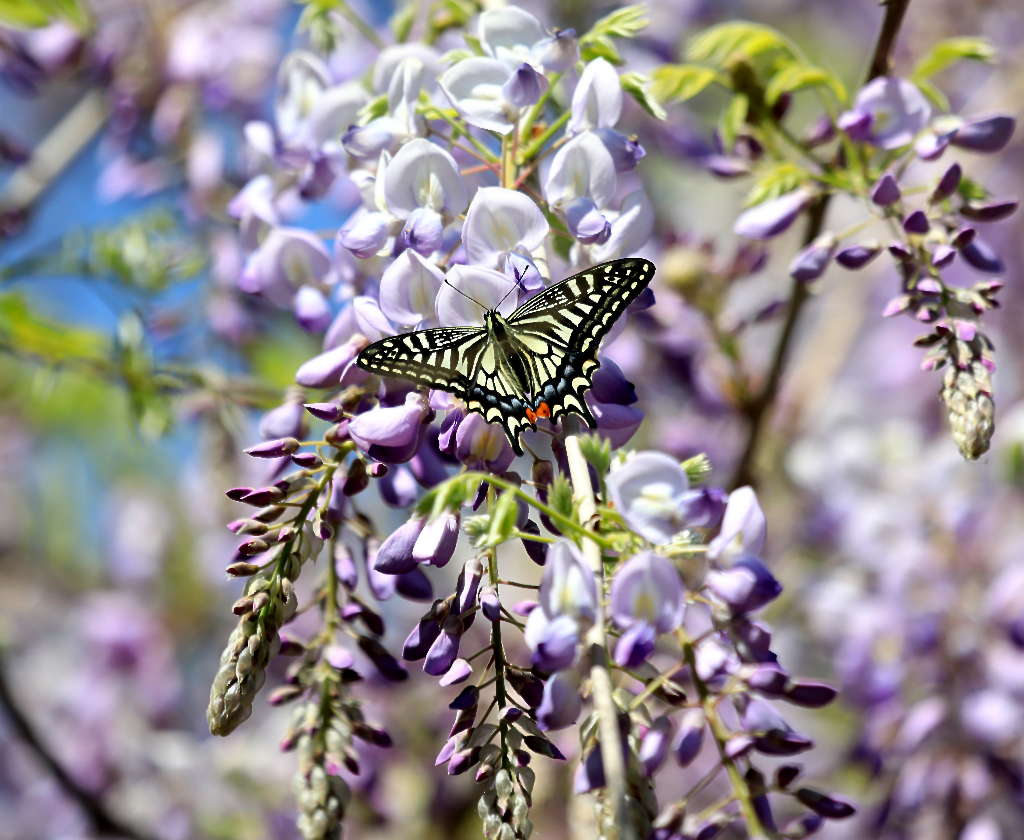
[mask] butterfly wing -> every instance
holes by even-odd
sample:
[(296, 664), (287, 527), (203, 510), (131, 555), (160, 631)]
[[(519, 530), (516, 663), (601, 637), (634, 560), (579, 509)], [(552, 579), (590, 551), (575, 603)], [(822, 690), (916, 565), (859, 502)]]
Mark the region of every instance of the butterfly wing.
[(365, 370), (382, 375), (406, 379), (421, 385), (446, 391), (465, 402), (468, 410), (481, 414), (486, 421), (500, 423), (517, 453), (522, 454), (519, 436), (526, 406), (501, 368), (494, 360), (499, 351), (489, 339), (486, 329), (471, 327), (455, 327), (424, 330), (384, 338), (364, 348), (357, 359), (357, 364)]
[(467, 327), (452, 327), (423, 330), (387, 337), (370, 344), (360, 352), (356, 362), (362, 369), (381, 375), (406, 379), (421, 385), (446, 391), (464, 399), (471, 385), (468, 374), (487, 342), (487, 332), (481, 328)]
[(547, 403), (552, 421), (569, 412), (578, 413), (593, 429), (597, 424), (584, 400), (598, 366), (597, 352), (601, 342), (618, 318), (649, 284), (655, 270), (651, 262), (637, 257), (606, 262), (569, 277), (532, 298), (513, 313), (508, 322), (514, 336), (528, 351), (524, 355), (531, 368), (538, 404)]

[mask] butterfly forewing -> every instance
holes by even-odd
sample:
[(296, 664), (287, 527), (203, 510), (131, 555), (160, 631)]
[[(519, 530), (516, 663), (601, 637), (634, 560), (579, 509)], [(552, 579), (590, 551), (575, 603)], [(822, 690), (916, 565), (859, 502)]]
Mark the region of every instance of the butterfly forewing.
[(624, 311), (648, 285), (654, 272), (654, 265), (644, 259), (624, 259), (601, 264), (564, 280), (532, 298), (514, 312), (508, 321), (513, 333), (530, 351), (529, 360), (541, 385), (538, 394), (538, 403), (547, 403), (553, 420), (566, 413), (578, 413), (592, 428), (597, 425), (583, 398), (599, 365), (596, 356), (601, 341)]
[[(567, 278), (532, 298), (513, 313), (506, 323), (512, 354), (490, 339), (487, 329), (467, 327), (431, 329), (385, 338), (365, 348), (357, 359), (360, 367), (375, 373), (402, 378), (448, 392), (465, 401), (467, 409), (481, 414), (486, 421), (500, 423), (517, 453), (523, 454), (518, 435), (524, 427), (534, 425), (537, 417), (557, 418), (570, 412), (579, 414), (593, 429), (596, 424), (584, 398), (599, 365), (596, 356), (601, 341), (621, 314), (649, 283), (655, 267), (644, 259), (621, 259), (602, 264)], [(511, 367), (527, 382), (526, 395), (508, 375)]]

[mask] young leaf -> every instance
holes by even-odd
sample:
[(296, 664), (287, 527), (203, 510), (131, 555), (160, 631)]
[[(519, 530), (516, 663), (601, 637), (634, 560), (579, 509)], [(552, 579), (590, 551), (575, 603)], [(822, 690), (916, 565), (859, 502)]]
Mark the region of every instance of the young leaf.
[(575, 507), (572, 488), (565, 476), (559, 473), (554, 478), (548, 492), (548, 504), (556, 511), (565, 517), (571, 519), (575, 519)]
[(515, 492), (510, 489), (503, 492), (495, 504), (491, 514), (490, 525), (487, 538), (487, 545), (497, 545), (508, 539), (515, 527), (518, 516), (518, 505)]
[(634, 4), (614, 11), (597, 21), (584, 39), (592, 35), (605, 35), (626, 38), (634, 37), (649, 25), (649, 20), (645, 6), (641, 4)]
[(610, 464), (611, 458), (611, 446), (610, 441), (596, 434), (587, 434), (579, 438), (581, 452), (586, 460), (592, 465), (599, 475), (607, 474)]
[(774, 50), (791, 51), (782, 35), (769, 27), (745, 21), (736, 21), (722, 24), (709, 28), (692, 39), (687, 50), (687, 57), (692, 60), (709, 62), (720, 65), (728, 65), (740, 58), (752, 58), (760, 54)]
[(653, 72), (650, 85), (651, 95), (661, 103), (680, 102), (693, 98), (714, 82), (726, 83), (714, 69), (692, 64), (669, 65), (658, 66)]
[(588, 62), (598, 58), (604, 58), (614, 64), (622, 64), (623, 60), (611, 38), (605, 35), (586, 36), (580, 40), (580, 53), (584, 62)]
[(651, 94), (651, 79), (642, 73), (631, 72), (620, 75), (620, 83), (623, 90), (627, 93), (649, 114), (653, 117), (660, 120), (666, 119), (667, 114), (660, 104)]
[(841, 105), (847, 101), (847, 93), (845, 87), (839, 79), (829, 72), (819, 67), (797, 62), (792, 62), (785, 65), (773, 75), (766, 89), (765, 96), (768, 105), (774, 104), (783, 94), (793, 92), (807, 87), (824, 86), (831, 90)]
[(771, 199), (776, 198), (797, 188), (807, 180), (807, 173), (797, 165), (790, 162), (783, 162), (759, 170), (758, 178), (747, 197), (744, 206), (750, 207)]
[(719, 125), (723, 147), (731, 150), (737, 136), (744, 127), (749, 106), (749, 100), (746, 94), (737, 93), (733, 96), (722, 115)]
[(916, 82), (933, 76), (960, 60), (969, 60), (987, 62), (992, 62), (996, 55), (996, 49), (987, 39), (976, 37), (957, 37), (940, 41), (920, 60), (911, 73), (911, 79)]

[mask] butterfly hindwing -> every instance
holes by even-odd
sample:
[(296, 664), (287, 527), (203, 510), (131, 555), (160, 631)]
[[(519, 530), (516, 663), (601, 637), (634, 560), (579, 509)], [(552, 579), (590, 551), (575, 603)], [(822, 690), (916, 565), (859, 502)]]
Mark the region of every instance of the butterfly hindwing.
[(584, 399), (598, 366), (597, 349), (614, 323), (650, 282), (655, 267), (647, 260), (631, 258), (600, 264), (563, 280), (527, 301), (503, 323), (507, 337), (503, 346), (493, 339), (487, 328), (459, 327), (429, 329), (383, 338), (362, 350), (356, 363), (365, 370), (449, 392), (466, 403), (467, 410), (479, 413), (487, 422), (499, 422), (518, 455), (523, 452), (518, 436), (523, 428), (535, 425), (537, 417), (549, 417), (554, 420), (567, 413), (577, 413), (594, 429), (596, 422)]

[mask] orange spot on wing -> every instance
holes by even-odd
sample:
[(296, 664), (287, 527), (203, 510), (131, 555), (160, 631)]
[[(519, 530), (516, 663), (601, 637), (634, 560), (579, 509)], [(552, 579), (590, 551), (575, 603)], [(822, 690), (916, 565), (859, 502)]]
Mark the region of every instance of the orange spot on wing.
[(531, 408), (527, 407), (525, 411), (526, 416), (530, 423), (535, 424), (538, 415)]
[(549, 405), (545, 402), (541, 402), (538, 406), (536, 412), (536, 416), (542, 418), (549, 418), (551, 415), (551, 411)]

